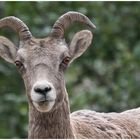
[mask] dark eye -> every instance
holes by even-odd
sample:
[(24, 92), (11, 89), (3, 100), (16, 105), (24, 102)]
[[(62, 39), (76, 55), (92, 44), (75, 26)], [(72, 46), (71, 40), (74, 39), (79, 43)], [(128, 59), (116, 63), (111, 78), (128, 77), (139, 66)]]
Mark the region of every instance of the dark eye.
[(70, 57), (65, 57), (62, 62), (64, 65), (68, 65), (68, 64), (70, 61)]
[(15, 60), (15, 65), (19, 68), (21, 68), (23, 65), (21, 61), (17, 60), (16, 62)]
[(60, 65), (60, 68), (65, 69), (66, 69), (68, 64), (70, 61), (70, 57), (66, 56), (68, 57), (65, 57), (62, 61)]

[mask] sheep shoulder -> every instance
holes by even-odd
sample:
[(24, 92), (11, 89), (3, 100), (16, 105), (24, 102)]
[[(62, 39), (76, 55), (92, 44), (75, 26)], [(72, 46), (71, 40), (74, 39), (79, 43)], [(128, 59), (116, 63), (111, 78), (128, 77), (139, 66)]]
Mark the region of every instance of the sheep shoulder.
[(86, 110), (81, 110), (71, 113), (70, 118), (71, 116), (71, 123), (75, 138), (107, 138), (105, 139), (112, 138), (128, 138), (126, 139), (133, 138), (140, 138), (140, 108), (135, 109), (130, 110), (120, 113), (99, 113), (94, 111)]

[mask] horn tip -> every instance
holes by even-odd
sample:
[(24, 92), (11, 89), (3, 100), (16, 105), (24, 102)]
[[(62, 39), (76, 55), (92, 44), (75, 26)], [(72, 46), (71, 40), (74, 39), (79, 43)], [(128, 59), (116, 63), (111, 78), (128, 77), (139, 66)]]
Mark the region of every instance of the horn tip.
[(93, 23), (92, 25), (93, 26), (91, 27), (96, 29), (96, 27)]

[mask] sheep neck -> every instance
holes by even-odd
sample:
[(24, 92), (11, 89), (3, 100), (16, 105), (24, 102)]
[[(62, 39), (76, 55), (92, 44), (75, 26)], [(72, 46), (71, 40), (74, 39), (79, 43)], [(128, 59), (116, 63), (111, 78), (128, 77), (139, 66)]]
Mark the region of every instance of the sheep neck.
[(38, 112), (30, 103), (29, 106), (29, 132), (28, 137), (31, 138), (74, 138), (74, 136), (72, 132), (72, 129), (70, 123), (70, 113), (68, 101), (68, 98), (66, 97), (63, 102), (58, 108), (51, 112), (45, 113)]

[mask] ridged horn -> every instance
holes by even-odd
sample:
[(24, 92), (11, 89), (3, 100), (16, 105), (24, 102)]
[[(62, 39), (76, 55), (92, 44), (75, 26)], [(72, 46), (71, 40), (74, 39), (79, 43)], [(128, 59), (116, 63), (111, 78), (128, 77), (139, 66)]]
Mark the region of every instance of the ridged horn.
[(65, 29), (74, 22), (76, 21), (81, 22), (86, 24), (90, 27), (92, 28), (96, 28), (96, 26), (90, 21), (88, 17), (78, 12), (75, 12), (71, 11), (69, 12), (68, 12), (63, 15), (59, 18), (58, 19), (55, 23), (52, 29), (51, 34), (52, 36), (62, 38), (64, 35), (64, 29)]
[(32, 35), (29, 30), (27, 26), (24, 22), (17, 18), (13, 16), (9, 16), (9, 17), (2, 18), (0, 21), (0, 28), (8, 26), (6, 27), (9, 27), (17, 32), (19, 35), (20, 40), (23, 41), (30, 39), (32, 36)]

